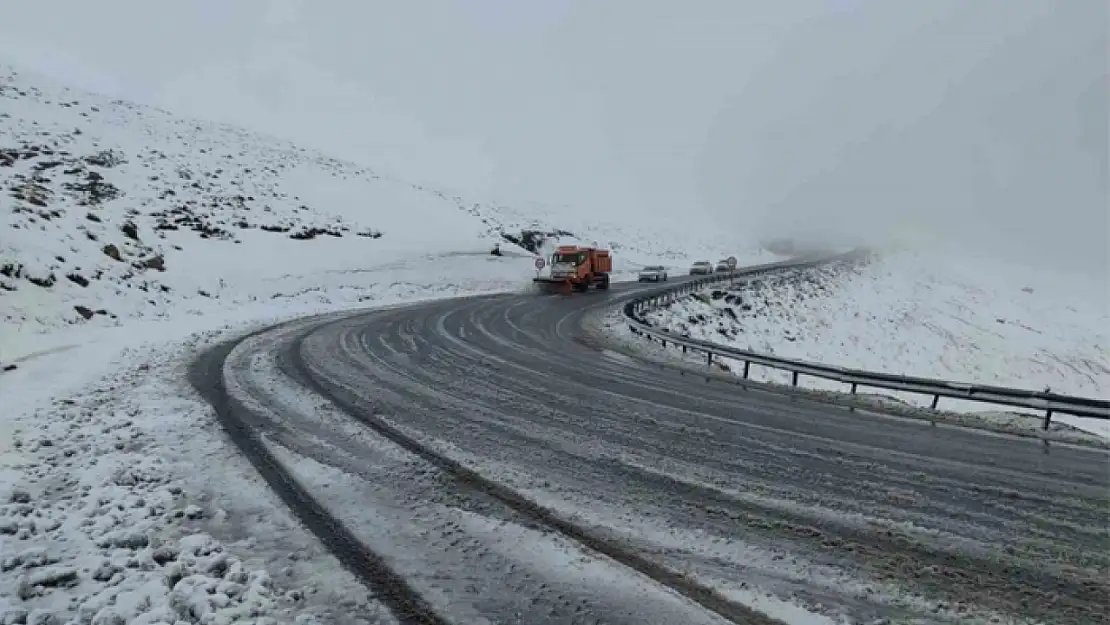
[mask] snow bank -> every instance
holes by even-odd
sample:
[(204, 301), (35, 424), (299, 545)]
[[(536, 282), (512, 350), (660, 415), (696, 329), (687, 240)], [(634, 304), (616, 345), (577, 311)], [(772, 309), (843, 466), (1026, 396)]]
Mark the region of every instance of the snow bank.
[[(305, 588), (275, 583), (268, 571), (250, 566), (207, 532), (208, 525), (225, 520), (226, 514), (190, 490), (159, 449), (162, 432), (150, 422), (161, 423), (165, 413), (155, 404), (127, 391), (150, 373), (146, 365), (120, 372), (75, 395), (59, 393), (53, 401), (40, 396), (35, 411), (5, 417), (0, 449), (0, 612), (5, 623), (81, 622), (86, 623), (255, 622), (267, 618), (289, 621), (298, 613), (313, 621), (303, 609)], [(9, 385), (43, 373), (33, 368), (13, 373), (3, 386), (6, 408), (28, 407)], [(50, 364), (55, 371), (64, 363), (60, 353)]]
[[(782, 357), (899, 374), (1032, 389), (1050, 388), (1056, 392), (1093, 397), (1110, 396), (1110, 315), (1098, 297), (1053, 277), (1047, 280), (1032, 273), (1015, 273), (978, 260), (938, 259), (915, 253), (889, 253), (856, 263), (840, 263), (816, 269), (773, 274), (749, 280), (732, 288), (721, 286), (646, 315), (649, 322), (676, 333)], [(1015, 417), (998, 415), (998, 406), (942, 399), (942, 408), (981, 412), (983, 417), (1006, 421)], [(789, 383), (789, 374), (753, 366), (753, 379)], [(841, 390), (841, 385), (815, 380), (805, 382), (820, 389)], [(929, 398), (892, 393), (902, 400), (920, 404)], [(1080, 424), (1066, 416), (1059, 419)]]

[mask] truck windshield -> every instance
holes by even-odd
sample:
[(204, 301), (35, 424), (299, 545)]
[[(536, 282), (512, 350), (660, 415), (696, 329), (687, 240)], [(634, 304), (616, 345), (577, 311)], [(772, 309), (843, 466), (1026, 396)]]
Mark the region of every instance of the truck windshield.
[(574, 253), (567, 253), (555, 254), (553, 257), (553, 263), (572, 263), (576, 265), (581, 263), (584, 259), (584, 254)]

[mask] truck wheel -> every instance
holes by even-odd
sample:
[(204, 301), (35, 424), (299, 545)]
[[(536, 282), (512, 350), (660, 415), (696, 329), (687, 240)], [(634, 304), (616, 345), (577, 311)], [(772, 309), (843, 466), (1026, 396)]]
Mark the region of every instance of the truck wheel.
[(610, 283), (610, 276), (607, 274), (601, 274), (600, 278), (596, 287), (600, 290), (605, 290), (609, 289)]

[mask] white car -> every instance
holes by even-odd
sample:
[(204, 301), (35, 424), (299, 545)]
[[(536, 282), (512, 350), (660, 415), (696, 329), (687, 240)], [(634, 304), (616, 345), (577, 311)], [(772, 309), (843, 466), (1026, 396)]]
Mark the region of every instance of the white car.
[(729, 264), (727, 260), (721, 260), (717, 263), (715, 271), (720, 272), (726, 272), (730, 271)]
[(693, 264), (689, 272), (690, 275), (705, 274), (713, 274), (713, 267), (711, 263), (707, 261), (700, 261)]
[(660, 281), (668, 281), (668, 275), (665, 267), (661, 266), (646, 266), (639, 271), (638, 278), (639, 282), (652, 281), (658, 282)]

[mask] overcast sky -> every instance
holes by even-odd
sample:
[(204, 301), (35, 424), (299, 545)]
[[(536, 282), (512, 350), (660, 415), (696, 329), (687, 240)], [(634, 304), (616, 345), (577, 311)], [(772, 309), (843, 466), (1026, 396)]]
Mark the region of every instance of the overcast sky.
[(1108, 208), (1107, 3), (1103, 0), (483, 0), (98, 0), (6, 0), (0, 3), (0, 57), (83, 85), (189, 114), (244, 124), (408, 177), (474, 193), (570, 204), (608, 216), (678, 214), (738, 229), (854, 234), (984, 249), (1017, 258), (1107, 270)]

